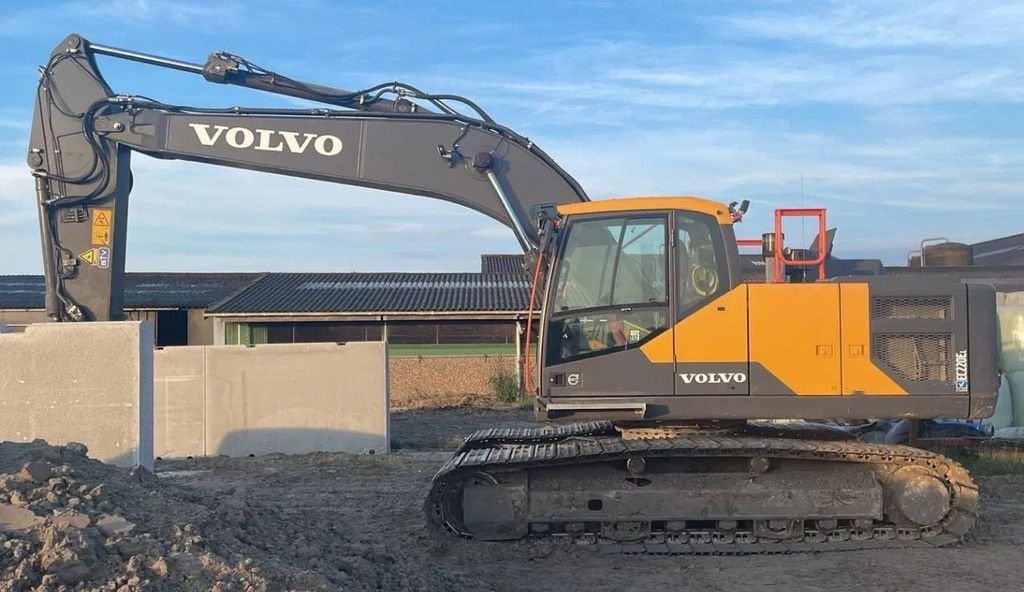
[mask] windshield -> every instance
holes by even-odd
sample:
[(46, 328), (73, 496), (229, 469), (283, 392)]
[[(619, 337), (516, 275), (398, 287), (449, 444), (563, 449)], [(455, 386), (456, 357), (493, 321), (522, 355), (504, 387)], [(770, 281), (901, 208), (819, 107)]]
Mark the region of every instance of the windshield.
[(566, 311), (619, 305), (667, 302), (667, 268), (665, 220), (660, 217), (618, 218), (577, 222), (571, 225), (557, 280), (553, 314)]
[(549, 342), (547, 352), (549, 364), (637, 346), (668, 326), (667, 273), (668, 269), (666, 220), (664, 216), (653, 215), (582, 220), (571, 223), (556, 278), (552, 312), (548, 330)]

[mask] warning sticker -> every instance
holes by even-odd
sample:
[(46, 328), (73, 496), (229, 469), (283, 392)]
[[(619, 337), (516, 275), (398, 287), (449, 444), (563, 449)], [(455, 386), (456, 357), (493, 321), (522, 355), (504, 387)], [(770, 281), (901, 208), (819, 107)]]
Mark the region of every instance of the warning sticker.
[(78, 257), (84, 262), (99, 268), (104, 269), (109, 268), (111, 256), (110, 249), (106, 247), (99, 247), (97, 248), (93, 248), (81, 253)]
[(112, 209), (97, 208), (92, 211), (91, 236), (91, 244), (98, 246), (111, 246), (111, 233)]
[(79, 259), (91, 265), (95, 265), (98, 258), (98, 249), (94, 248), (79, 254)]
[(93, 225), (91, 235), (91, 241), (93, 245), (102, 245), (109, 246), (111, 243), (111, 235), (110, 228)]

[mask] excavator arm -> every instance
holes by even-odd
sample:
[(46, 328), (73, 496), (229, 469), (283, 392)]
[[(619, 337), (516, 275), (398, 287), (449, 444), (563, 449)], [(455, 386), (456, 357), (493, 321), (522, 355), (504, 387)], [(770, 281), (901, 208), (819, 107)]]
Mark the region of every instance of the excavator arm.
[[(452, 95), (430, 95), (397, 81), (355, 92), (295, 81), (223, 52), (213, 53), (204, 66), (90, 43), (72, 34), (55, 48), (40, 75), (28, 158), (35, 180), (42, 237), (48, 313), (56, 320), (114, 320), (121, 318), (128, 203), (132, 182), (130, 160), (132, 151), (158, 158), (186, 160), (375, 188), (445, 200), (479, 211), (511, 227), (525, 252), (539, 246), (538, 214), (550, 206), (589, 200), (578, 183), (530, 140), (499, 124), (470, 100)], [(327, 107), (304, 109), (207, 108), (170, 105), (153, 99), (114, 93), (100, 74), (95, 57), (105, 55), (198, 74), (213, 82), (238, 85), (322, 103)]]

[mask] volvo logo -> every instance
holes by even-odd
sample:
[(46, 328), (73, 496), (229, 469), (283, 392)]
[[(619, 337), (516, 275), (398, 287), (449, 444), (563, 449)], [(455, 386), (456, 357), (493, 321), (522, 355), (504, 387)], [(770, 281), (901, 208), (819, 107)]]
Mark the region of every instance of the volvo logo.
[(727, 373), (680, 373), (679, 375), (685, 384), (718, 384), (743, 383), (747, 381), (747, 375), (741, 372), (731, 372)]
[(324, 156), (335, 156), (343, 150), (343, 142), (337, 136), (326, 134), (303, 133), (291, 131), (282, 131), (266, 129), (254, 129), (195, 123), (189, 123), (200, 143), (205, 146), (213, 146), (221, 142), (235, 149), (251, 149), (261, 151), (283, 152), (286, 150), (294, 154), (303, 154), (311, 145), (314, 151)]

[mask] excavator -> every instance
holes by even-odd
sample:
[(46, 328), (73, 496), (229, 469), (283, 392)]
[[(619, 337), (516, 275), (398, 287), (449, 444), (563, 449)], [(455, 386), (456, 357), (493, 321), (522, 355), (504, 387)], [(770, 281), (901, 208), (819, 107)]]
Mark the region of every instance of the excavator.
[[(725, 204), (695, 197), (645, 197), (591, 201), (578, 182), (529, 139), (492, 119), (479, 105), (461, 96), (431, 93), (394, 81), (354, 92), (292, 79), (227, 52), (213, 52), (203, 65), (97, 44), (72, 33), (55, 48), (41, 70), (27, 159), (35, 182), (43, 250), (47, 313), (58, 322), (121, 320), (132, 153), (323, 180), (445, 200), (476, 210), (510, 227), (525, 251), (539, 315), (537, 366), (529, 370), (539, 427), (484, 430), (469, 436), (433, 479), (424, 506), (430, 528), (483, 542), (551, 537), (626, 553), (731, 554), (946, 545), (962, 540), (976, 522), (979, 492), (967, 471), (946, 456), (912, 447), (866, 442), (817, 420), (865, 418), (985, 418), (992, 414), (997, 391), (995, 294), (991, 285), (956, 281), (870, 278), (742, 283), (735, 226), (749, 205)], [(310, 108), (214, 108), (168, 104), (149, 97), (113, 92), (99, 71), (98, 55), (199, 75), (213, 83), (235, 85), (309, 101)], [(778, 233), (764, 236), (762, 252), (776, 270), (798, 266)]]

